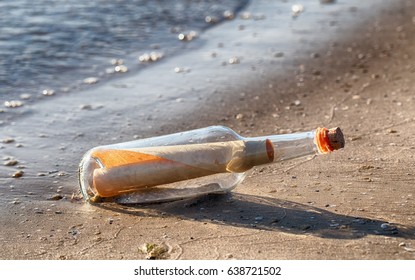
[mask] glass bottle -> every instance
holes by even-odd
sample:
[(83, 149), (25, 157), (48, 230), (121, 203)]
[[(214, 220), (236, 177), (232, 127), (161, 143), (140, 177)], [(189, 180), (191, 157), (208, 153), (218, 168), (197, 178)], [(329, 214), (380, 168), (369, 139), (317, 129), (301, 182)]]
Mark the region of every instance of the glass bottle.
[(168, 201), (211, 193), (228, 192), (238, 185), (245, 177), (248, 171), (255, 166), (277, 162), (314, 154), (326, 154), (344, 147), (344, 138), (340, 128), (327, 129), (322, 127), (312, 131), (298, 133), (253, 137), (242, 137), (229, 128), (222, 126), (212, 126), (204, 128), (162, 136), (122, 143), (95, 147), (90, 150), (83, 156), (79, 168), (79, 178), (81, 190), (85, 200), (90, 202), (113, 201), (124, 204), (133, 203), (144, 203)]

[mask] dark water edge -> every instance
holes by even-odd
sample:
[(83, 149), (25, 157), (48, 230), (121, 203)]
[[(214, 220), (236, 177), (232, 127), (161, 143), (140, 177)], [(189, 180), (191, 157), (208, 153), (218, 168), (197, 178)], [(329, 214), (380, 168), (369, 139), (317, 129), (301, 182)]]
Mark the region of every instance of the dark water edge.
[[(187, 34), (192, 31), (199, 34), (223, 21), (231, 14), (235, 14), (248, 4), (250, 0), (232, 0), (218, 1), (214, 0), (196, 1), (183, 0), (173, 1), (120, 0), (116, 1), (96, 0), (92, 1), (70, 0), (65, 2), (46, 0), (37, 0), (35, 6), (31, 0), (5, 0), (0, 3), (0, 98), (1, 102), (24, 99), (20, 102), (31, 103), (42, 95), (57, 94), (80, 90), (91, 84), (117, 78), (128, 69), (128, 73), (135, 73), (148, 65), (139, 62), (138, 56), (145, 53), (156, 52), (166, 58), (173, 56), (185, 50), (199, 47), (202, 42), (198, 40), (187, 41), (177, 39), (180, 34)], [(83, 80), (92, 77), (96, 79)]]

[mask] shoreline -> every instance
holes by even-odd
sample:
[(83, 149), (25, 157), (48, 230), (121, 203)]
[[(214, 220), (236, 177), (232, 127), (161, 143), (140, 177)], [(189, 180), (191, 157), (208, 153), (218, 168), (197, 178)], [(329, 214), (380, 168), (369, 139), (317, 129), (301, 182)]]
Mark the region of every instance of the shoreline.
[[(271, 57), (282, 50), (263, 48), (271, 58), (250, 55), (242, 48), (268, 37), (252, 22), (244, 22), (246, 35), (232, 50), (218, 47), (215, 38), (209, 37), (213, 45), (205, 47), (217, 52), (216, 61), (205, 52), (205, 63), (192, 68), (184, 61), (180, 67), (189, 67), (191, 71), (164, 77), (162, 86), (149, 78), (153, 73), (149, 71), (118, 83), (117, 89), (127, 89), (128, 94), (120, 97), (123, 91), (114, 92), (110, 86), (93, 89), (70, 97), (71, 105), (55, 103), (53, 113), (44, 109), (50, 105), (45, 103), (32, 107), (42, 113), (32, 113), (29, 106), (26, 119), (32, 122), (1, 127), (4, 132), (26, 147), (18, 148), (3, 144), (2, 152), (21, 160), (34, 155), (43, 157), (21, 162), (27, 166), (23, 180), (8, 179), (6, 185), (15, 185), (15, 191), (3, 190), (1, 228), (2, 259), (143, 259), (147, 257), (139, 249), (145, 242), (167, 247), (165, 259), (414, 259), (415, 222), (411, 219), (414, 202), (410, 185), (414, 180), (411, 151), (415, 146), (411, 133), (414, 126), (414, 83), (411, 79), (415, 72), (413, 43), (415, 27), (411, 13), (415, 7), (406, 7), (402, 0), (392, 11), (365, 20), (365, 24), (348, 29), (339, 23), (340, 32), (347, 32), (343, 38), (325, 48), (307, 38), (307, 31), (302, 31), (303, 52), (297, 58), (285, 49), (283, 57)], [(219, 123), (231, 127), (244, 136), (252, 136), (308, 130), (320, 125), (341, 126), (346, 136), (346, 146), (343, 151), (309, 161), (302, 159), (256, 169), (246, 180), (231, 193), (223, 196), (209, 196), (182, 201), (141, 207), (127, 207), (119, 205), (89, 205), (70, 196), (78, 190), (71, 170), (76, 170), (78, 157), (93, 143), (121, 142), (130, 139), (170, 133)], [(125, 103), (116, 101), (123, 97), (131, 102), (138, 96), (149, 100), (141, 106), (147, 108), (139, 120), (128, 118), (138, 109), (131, 106), (123, 112)], [(196, 75), (204, 66), (208, 68), (234, 56), (243, 53), (239, 63), (223, 66), (220, 72), (209, 72), (211, 76)], [(178, 57), (156, 66), (163, 69), (161, 73), (168, 73), (184, 57)], [(155, 87), (162, 95), (153, 104), (149, 97)], [(141, 79), (147, 83), (140, 85), (140, 92), (134, 93), (133, 83)], [(56, 201), (49, 200), (60, 188), (63, 199)], [(65, 127), (65, 120), (75, 124), (85, 123), (84, 127)], [(51, 171), (51, 156), (61, 151), (62, 156), (57, 156)], [(267, 25), (271, 19), (266, 17), (256, 23)], [(1, 167), (1, 174), (10, 174), (11, 168)], [(187, 55), (200, 58), (202, 49)], [(98, 90), (108, 97), (105, 101), (99, 100)], [(212, 37), (213, 29), (202, 35)], [(237, 29), (240, 22), (230, 22)], [(109, 120), (102, 120), (103, 115), (109, 116)], [(68, 143), (68, 134), (73, 136)], [(46, 176), (37, 176), (42, 171)]]

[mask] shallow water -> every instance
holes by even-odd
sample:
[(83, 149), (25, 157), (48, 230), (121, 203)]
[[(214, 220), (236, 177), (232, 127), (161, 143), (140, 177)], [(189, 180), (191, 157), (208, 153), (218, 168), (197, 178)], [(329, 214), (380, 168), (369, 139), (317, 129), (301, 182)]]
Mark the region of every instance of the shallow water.
[(179, 33), (193, 31), (200, 32), (213, 24), (206, 22), (206, 17), (214, 18), (219, 22), (223, 20), (225, 11), (236, 12), (247, 4), (248, 0), (231, 0), (221, 1), (215, 0), (195, 1), (183, 0), (173, 1), (119, 0), (115, 1), (101, 0), (84, 1), (80, 0), (59, 1), (55, 0), (37, 0), (35, 4), (30, 0), (1, 0), (0, 5), (0, 100), (16, 99), (21, 94), (40, 94), (45, 89), (51, 89), (54, 93), (65, 92), (79, 87), (85, 78), (92, 77), (107, 79), (112, 76), (114, 67), (111, 63), (111, 59), (123, 59), (127, 68), (134, 70), (140, 67), (137, 57), (132, 54), (158, 49), (166, 55), (172, 54), (186, 46), (178, 38)]

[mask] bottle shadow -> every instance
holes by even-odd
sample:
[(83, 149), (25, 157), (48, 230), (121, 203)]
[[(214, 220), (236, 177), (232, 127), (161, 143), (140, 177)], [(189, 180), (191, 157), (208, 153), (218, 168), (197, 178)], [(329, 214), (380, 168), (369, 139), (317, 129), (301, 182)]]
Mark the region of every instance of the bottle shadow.
[(219, 224), (227, 226), (262, 229), (263, 230), (285, 232), (295, 234), (310, 234), (324, 238), (341, 239), (357, 239), (369, 235), (376, 235), (396, 237), (403, 237), (409, 239), (415, 239), (415, 228), (393, 223), (383, 220), (339, 214), (313, 206), (274, 198), (234, 193), (216, 195), (210, 195), (184, 200), (166, 203), (128, 206), (117, 204), (100, 204), (99, 207), (126, 214), (149, 217), (153, 216), (168, 215), (176, 216), (186, 219)]

